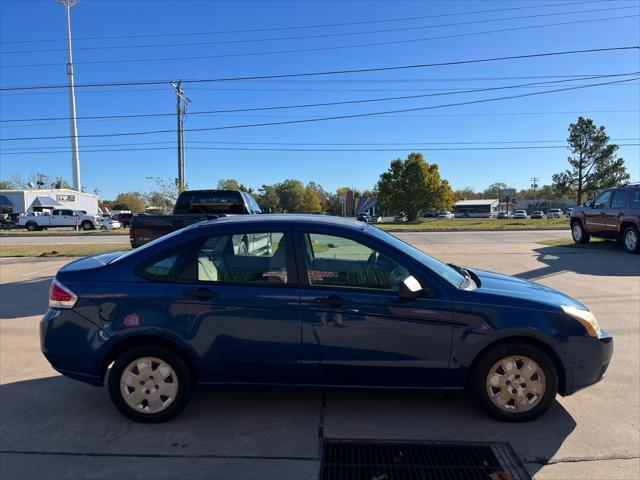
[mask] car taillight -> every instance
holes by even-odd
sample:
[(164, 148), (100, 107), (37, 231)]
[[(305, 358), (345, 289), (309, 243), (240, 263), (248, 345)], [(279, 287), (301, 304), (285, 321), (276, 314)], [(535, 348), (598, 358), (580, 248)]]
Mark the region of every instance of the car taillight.
[(79, 297), (70, 290), (59, 282), (55, 277), (51, 284), (49, 292), (49, 307), (54, 308), (72, 309)]

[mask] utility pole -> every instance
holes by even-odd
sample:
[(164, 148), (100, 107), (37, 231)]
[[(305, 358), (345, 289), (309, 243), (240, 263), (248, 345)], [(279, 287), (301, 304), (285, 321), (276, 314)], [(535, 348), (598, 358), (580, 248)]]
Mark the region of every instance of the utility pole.
[(177, 188), (179, 193), (183, 191), (185, 187), (185, 172), (184, 163), (185, 157), (184, 134), (184, 129), (183, 127), (187, 111), (187, 105), (191, 103), (191, 100), (185, 96), (181, 84), (181, 80), (174, 82), (170, 82), (176, 94), (177, 124), (177, 148), (178, 174), (176, 182)]
[(67, 30), (67, 40), (68, 62), (66, 67), (69, 85), (70, 130), (71, 142), (73, 185), (75, 190), (81, 191), (80, 168), (77, 134), (75, 95), (74, 82), (74, 74), (71, 37), (71, 28), (70, 9), (77, 4), (77, 0), (56, 0), (66, 8)]
[(533, 183), (531, 183), (531, 187), (533, 188), (533, 202), (535, 206), (536, 202), (535, 204), (536, 195), (536, 189), (538, 185), (538, 183), (537, 183), (540, 179), (536, 177), (533, 177), (529, 180)]

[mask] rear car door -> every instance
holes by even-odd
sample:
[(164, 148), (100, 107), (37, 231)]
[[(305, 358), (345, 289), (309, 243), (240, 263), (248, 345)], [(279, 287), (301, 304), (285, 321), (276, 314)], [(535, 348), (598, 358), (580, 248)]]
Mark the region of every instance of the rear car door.
[(585, 216), (585, 228), (589, 233), (600, 236), (607, 236), (607, 213), (606, 211), (609, 207), (612, 194), (612, 190), (605, 190), (595, 197), (591, 206), (591, 207), (584, 210)]
[[(305, 252), (301, 262), (301, 304), (303, 311), (303, 339), (302, 356), (305, 381), (318, 384), (368, 386), (441, 386), (447, 383), (447, 372), (451, 343), (453, 314), (448, 298), (407, 265), (381, 248), (347, 236), (325, 234), (312, 231), (299, 231), (295, 250)], [(410, 300), (398, 298), (399, 283), (412, 273), (433, 295)]]
[[(269, 383), (284, 384), (297, 382), (300, 368), (301, 326), (298, 294), (290, 233), (285, 228), (272, 231), (244, 231), (204, 236), (190, 247), (193, 252), (178, 279), (168, 287), (166, 306), (166, 327), (182, 336), (195, 349), (202, 360), (205, 369), (203, 383)], [(237, 250), (242, 238), (257, 235), (268, 235), (271, 240), (271, 249), (255, 251)]]

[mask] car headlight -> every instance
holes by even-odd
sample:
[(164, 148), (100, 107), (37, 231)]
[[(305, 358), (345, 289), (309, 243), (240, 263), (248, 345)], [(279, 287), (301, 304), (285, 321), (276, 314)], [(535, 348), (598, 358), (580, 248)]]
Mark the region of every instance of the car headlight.
[(590, 336), (599, 337), (600, 335), (600, 328), (597, 320), (595, 316), (591, 311), (585, 310), (580, 309), (574, 306), (563, 305), (562, 308), (565, 313), (575, 319), (579, 321), (585, 328)]

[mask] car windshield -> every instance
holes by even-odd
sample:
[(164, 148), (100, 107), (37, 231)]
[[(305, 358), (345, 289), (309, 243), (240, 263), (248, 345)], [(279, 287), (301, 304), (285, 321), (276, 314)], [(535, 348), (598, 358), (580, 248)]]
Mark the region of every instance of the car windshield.
[(368, 230), (381, 240), (397, 248), (417, 261), (424, 265), (441, 278), (457, 288), (466, 283), (466, 278), (459, 271), (444, 263), (443, 263), (420, 250), (390, 234), (374, 227)]
[(182, 233), (186, 230), (192, 228), (198, 224), (193, 224), (160, 237), (154, 240), (139, 247), (133, 249), (113, 259), (110, 263), (114, 263), (129, 257), (130, 256), (138, 253), (176, 236), (180, 235)]

